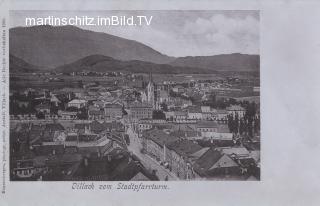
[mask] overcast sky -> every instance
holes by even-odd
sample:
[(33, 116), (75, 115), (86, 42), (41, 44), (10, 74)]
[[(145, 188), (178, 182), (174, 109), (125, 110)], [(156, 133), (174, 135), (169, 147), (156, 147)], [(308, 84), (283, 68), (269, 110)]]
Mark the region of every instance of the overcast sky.
[(49, 16), (60, 17), (88, 16), (92, 17), (101, 16), (122, 15), (129, 16), (142, 15), (153, 16), (152, 22), (150, 26), (133, 27), (134, 26), (81, 26), (82, 28), (111, 34), (143, 43), (166, 55), (178, 57), (185, 56), (206, 56), (219, 54), (234, 53), (259, 54), (259, 11), (246, 11), (242, 10), (232, 11), (183, 11), (178, 11), (11, 11), (10, 16), (10, 21), (11, 27), (21, 26), (25, 26), (25, 17), (45, 17)]

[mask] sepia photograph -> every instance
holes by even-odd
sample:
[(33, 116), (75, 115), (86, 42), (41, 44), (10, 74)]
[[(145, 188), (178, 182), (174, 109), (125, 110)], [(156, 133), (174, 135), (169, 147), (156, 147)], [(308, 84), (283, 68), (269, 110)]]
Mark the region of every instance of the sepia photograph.
[(261, 140), (260, 127), (261, 120), (260, 109), (260, 15), (259, 10), (114, 10), (105, 11), (13, 10), (9, 12), (10, 18), (9, 43), (9, 113), (10, 117), (9, 152), (10, 165), (9, 170), (10, 181), (260, 181), (260, 146)]

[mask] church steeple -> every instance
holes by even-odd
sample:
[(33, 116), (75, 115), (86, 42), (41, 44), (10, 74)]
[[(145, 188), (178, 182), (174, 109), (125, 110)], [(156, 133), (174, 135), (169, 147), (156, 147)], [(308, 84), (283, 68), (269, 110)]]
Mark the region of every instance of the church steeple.
[(149, 82), (153, 83), (153, 81), (152, 72), (149, 72)]

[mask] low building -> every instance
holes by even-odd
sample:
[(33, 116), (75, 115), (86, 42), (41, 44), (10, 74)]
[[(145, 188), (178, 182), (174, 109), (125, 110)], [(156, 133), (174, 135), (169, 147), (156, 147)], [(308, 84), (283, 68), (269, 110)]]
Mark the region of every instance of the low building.
[(178, 140), (178, 138), (173, 136), (168, 135), (168, 134), (161, 130), (155, 129), (146, 131), (142, 134), (143, 141), (142, 143), (144, 152), (158, 161), (163, 162), (165, 162), (167, 157), (166, 152), (168, 152), (167, 149), (167, 145), (177, 140)]
[(188, 119), (202, 120), (201, 119), (203, 118), (201, 108), (198, 106), (191, 106), (193, 107), (188, 107), (187, 109), (188, 115)]
[(89, 120), (103, 120), (105, 118), (104, 111), (100, 110), (89, 110), (88, 112), (88, 116)]
[(116, 104), (106, 104), (104, 108), (104, 114), (106, 118), (111, 119), (117, 119), (122, 118), (123, 114), (123, 113), (122, 109), (123, 111), (122, 105)]
[(223, 109), (219, 109), (221, 110), (216, 110), (215, 114), (214, 112), (215, 118), (216, 120), (221, 121), (226, 121), (228, 119), (228, 115), (229, 115), (228, 111)]
[(75, 107), (79, 109), (87, 106), (87, 101), (85, 100), (79, 99), (75, 99), (71, 101), (69, 101), (67, 106), (70, 107)]
[(228, 114), (233, 115), (233, 116), (238, 115), (239, 118), (242, 118), (245, 114), (246, 110), (242, 107), (238, 105), (231, 105), (231, 106), (226, 108), (226, 109), (228, 113)]
[(196, 124), (196, 130), (199, 132), (217, 132), (218, 128), (218, 124), (216, 122), (212, 121), (201, 121)]
[(206, 140), (215, 140), (228, 141), (232, 141), (233, 139), (233, 135), (230, 131), (227, 125), (217, 125), (216, 130), (212, 131), (202, 131), (201, 134), (202, 138)]
[(66, 120), (70, 120), (77, 119), (77, 112), (65, 111), (60, 110), (59, 109), (58, 114), (60, 118)]

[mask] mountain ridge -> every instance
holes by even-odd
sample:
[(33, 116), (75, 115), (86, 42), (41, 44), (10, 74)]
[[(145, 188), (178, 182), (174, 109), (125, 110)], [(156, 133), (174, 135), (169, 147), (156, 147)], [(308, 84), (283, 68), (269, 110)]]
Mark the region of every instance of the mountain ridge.
[(34, 65), (42, 67), (54, 68), (61, 65), (70, 63), (84, 57), (94, 54), (100, 54), (122, 60), (134, 60), (149, 61), (155, 63), (167, 63), (173, 60), (174, 58), (160, 53), (152, 48), (134, 40), (130, 40), (105, 33), (86, 30), (73, 26), (63, 26), (57, 27), (45, 25), (46, 26), (19, 27), (11, 28), (9, 37), (10, 39), (10, 52), (14, 55)]
[(184, 67), (173, 66), (168, 64), (158, 64), (137, 60), (123, 61), (112, 58), (107, 56), (97, 54), (95, 55), (91, 55), (80, 59), (72, 63), (63, 65), (58, 67), (53, 70), (59, 72), (68, 72), (66, 73), (75, 72), (85, 71), (106, 72), (110, 72), (117, 71), (137, 73), (150, 73), (148, 72), (157, 73), (170, 73), (174, 74), (183, 73), (214, 73), (214, 71), (210, 71), (202, 68)]
[[(100, 55), (125, 62), (137, 60), (143, 62), (130, 62), (136, 65), (143, 63), (144, 66), (149, 65), (155, 68), (161, 68), (151, 64), (156, 64), (161, 65), (162, 71), (170, 65), (174, 67), (184, 67), (188, 73), (193, 68), (197, 68), (197, 70), (208, 72), (209, 70), (218, 71), (251, 71), (255, 72), (259, 71), (260, 65), (260, 60), (259, 55), (243, 54), (238, 53), (214, 55), (210, 56), (199, 56), (171, 57), (161, 53), (146, 45), (134, 40), (129, 40), (124, 38), (101, 32), (96, 32), (72, 26), (63, 26), (57, 27), (45, 25), (44, 26), (22, 27), (10, 28), (10, 53), (16, 57), (24, 61), (41, 69), (47, 69), (51, 70), (62, 66), (71, 64), (83, 58), (93, 55)], [(177, 69), (181, 72), (181, 68)]]

